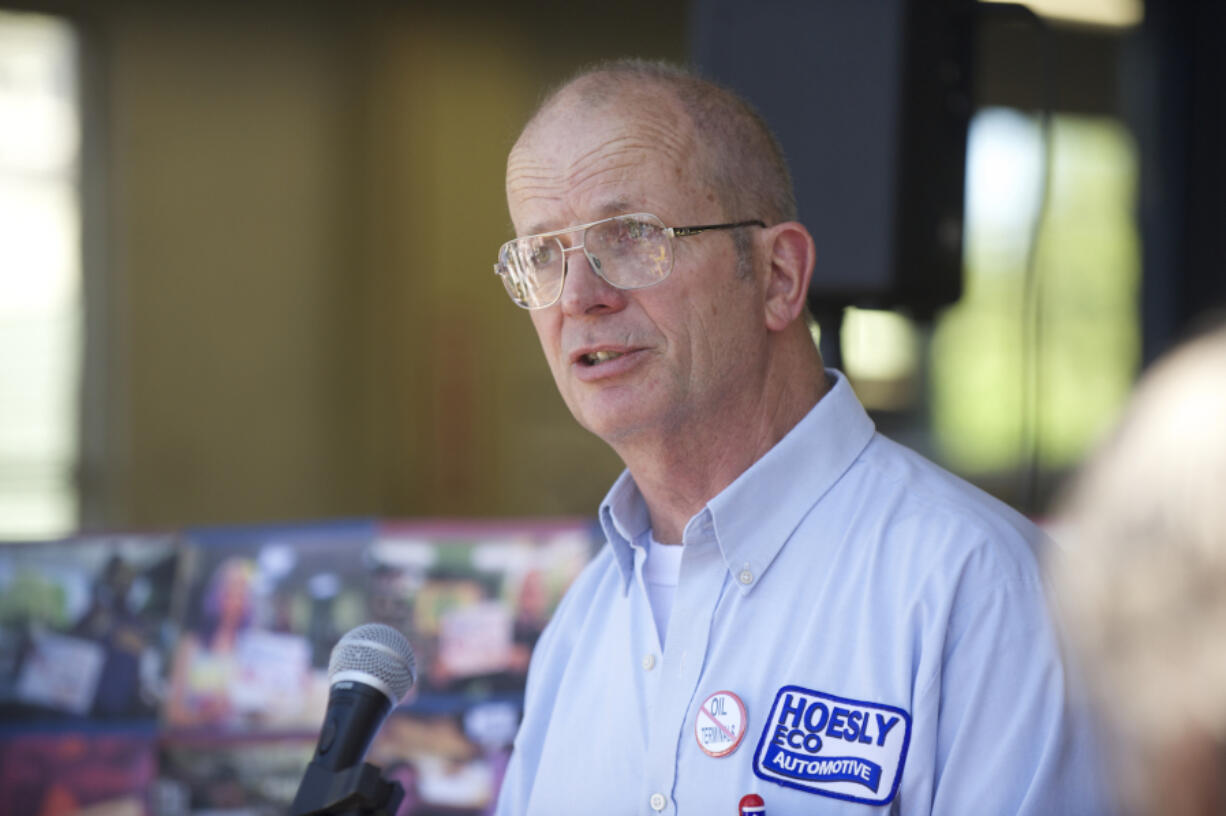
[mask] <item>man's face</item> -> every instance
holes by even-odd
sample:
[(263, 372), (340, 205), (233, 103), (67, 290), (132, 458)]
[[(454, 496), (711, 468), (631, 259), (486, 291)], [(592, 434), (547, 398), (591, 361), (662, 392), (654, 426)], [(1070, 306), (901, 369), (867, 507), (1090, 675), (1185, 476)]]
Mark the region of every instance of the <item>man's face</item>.
[[(757, 276), (738, 276), (736, 254), (728, 232), (673, 239), (674, 265), (670, 277), (650, 288), (621, 291), (597, 277), (582, 252), (568, 252), (568, 271), (562, 294), (556, 304), (530, 313), (560, 393), (579, 423), (613, 445), (656, 433), (656, 439), (707, 428), (736, 414), (725, 409), (761, 376), (760, 353), (766, 340)], [(612, 103), (594, 107), (579, 101), (559, 101), (517, 143), (508, 160), (507, 191), (511, 219), (520, 236), (555, 230), (618, 214), (644, 212), (655, 214), (668, 226), (720, 223), (730, 217), (701, 178), (692, 127), (675, 105), (656, 100), (657, 104)], [(569, 247), (581, 240), (581, 232), (562, 237)]]

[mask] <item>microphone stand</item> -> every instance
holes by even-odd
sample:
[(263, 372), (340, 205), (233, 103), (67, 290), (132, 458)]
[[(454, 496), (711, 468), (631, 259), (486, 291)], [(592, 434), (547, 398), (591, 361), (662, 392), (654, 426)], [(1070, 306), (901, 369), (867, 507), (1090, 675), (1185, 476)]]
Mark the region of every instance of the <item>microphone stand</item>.
[(330, 770), (320, 763), (312, 761), (307, 768), (289, 812), (289, 816), (394, 816), (404, 796), (403, 786), (398, 782), (383, 779), (379, 768), (369, 763), (363, 763), (339, 770)]

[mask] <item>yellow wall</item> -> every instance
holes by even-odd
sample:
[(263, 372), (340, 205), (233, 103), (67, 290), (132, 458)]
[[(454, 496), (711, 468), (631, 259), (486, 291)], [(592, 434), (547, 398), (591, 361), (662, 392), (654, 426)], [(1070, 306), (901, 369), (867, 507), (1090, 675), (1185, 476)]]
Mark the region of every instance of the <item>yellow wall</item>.
[(88, 305), (101, 329), (102, 385), (86, 395), (85, 411), (104, 416), (83, 466), (88, 526), (137, 527), (345, 516), (590, 514), (621, 465), (600, 442), (577, 427), (556, 394), (526, 314), (509, 302), (491, 271), (496, 248), (510, 233), (502, 191), (504, 155), (542, 89), (593, 58), (626, 54), (682, 57), (681, 9), (634, 3), (594, 6), (585, 20), (550, 6), (453, 10), (373, 4), (302, 5), (122, 3), (95, 10), (86, 30), (99, 114), (86, 122), (86, 137), (98, 140), (102, 203), (85, 213), (103, 223), (104, 252), (84, 261), (104, 295)]

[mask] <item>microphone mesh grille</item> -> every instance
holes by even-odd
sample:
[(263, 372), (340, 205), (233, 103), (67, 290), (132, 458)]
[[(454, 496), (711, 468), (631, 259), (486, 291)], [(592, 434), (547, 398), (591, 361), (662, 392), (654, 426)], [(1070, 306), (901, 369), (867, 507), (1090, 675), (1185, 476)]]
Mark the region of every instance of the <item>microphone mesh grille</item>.
[(357, 672), (370, 675), (391, 690), (397, 701), (401, 700), (415, 681), (416, 670), (414, 653), (408, 641), (400, 632), (388, 625), (377, 623), (367, 623), (352, 629), (341, 638), (332, 651), (328, 671), (330, 681), (340, 672)]

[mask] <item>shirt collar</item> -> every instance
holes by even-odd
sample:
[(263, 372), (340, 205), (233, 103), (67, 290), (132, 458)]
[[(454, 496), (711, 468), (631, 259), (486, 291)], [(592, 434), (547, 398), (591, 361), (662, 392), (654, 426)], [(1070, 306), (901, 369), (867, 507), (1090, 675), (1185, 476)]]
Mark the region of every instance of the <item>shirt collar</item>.
[(854, 462), (875, 434), (875, 425), (859, 402), (845, 376), (835, 369), (826, 369), (830, 389), (799, 423), (760, 459), (707, 504), (727, 568), (744, 594), (752, 590), (802, 520)]
[[(876, 432), (873, 422), (859, 402), (842, 372), (826, 369), (830, 390), (778, 443), (713, 499), (687, 526), (687, 533), (701, 517), (709, 517), (727, 568), (743, 593), (751, 591), (802, 519), (857, 458)], [(628, 471), (623, 471), (602, 502), (599, 520), (627, 587), (634, 571), (633, 541), (650, 527), (650, 518), (644, 501)]]
[(650, 519), (646, 505), (628, 470), (624, 470), (610, 489), (600, 506), (599, 521), (623, 577), (624, 587), (628, 587), (630, 580), (634, 573), (634, 559), (633, 542), (650, 528)]

